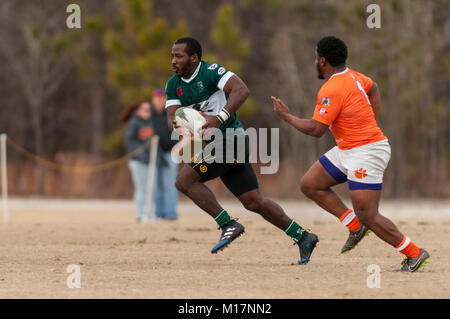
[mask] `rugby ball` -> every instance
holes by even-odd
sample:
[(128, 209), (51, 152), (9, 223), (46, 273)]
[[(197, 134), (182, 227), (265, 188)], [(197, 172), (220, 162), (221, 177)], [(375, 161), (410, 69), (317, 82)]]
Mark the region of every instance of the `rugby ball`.
[(202, 134), (201, 130), (202, 126), (206, 123), (206, 119), (196, 110), (192, 108), (186, 107), (181, 107), (176, 110), (175, 115), (175, 119), (178, 125), (182, 127), (187, 129), (191, 134), (194, 140), (202, 140)]

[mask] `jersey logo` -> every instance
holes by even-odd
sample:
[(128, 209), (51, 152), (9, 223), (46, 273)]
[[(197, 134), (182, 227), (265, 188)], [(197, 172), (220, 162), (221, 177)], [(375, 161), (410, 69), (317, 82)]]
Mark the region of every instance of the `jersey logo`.
[(218, 70), (218, 74), (221, 75), (224, 73), (226, 72), (224, 71), (226, 71), (224, 67), (220, 67)]
[(355, 177), (360, 178), (358, 179), (362, 179), (364, 178), (368, 175), (364, 169), (363, 168), (359, 168), (361, 169), (355, 170)]
[(319, 112), (320, 115), (323, 115), (328, 113), (326, 109), (325, 108), (321, 108)]
[(182, 88), (178, 88), (177, 92), (176, 90), (176, 94), (179, 98), (181, 96), (183, 92), (182, 93)]
[(323, 97), (321, 103), (321, 105), (328, 106), (330, 102), (330, 98), (328, 97)]
[(204, 88), (203, 82), (202, 81), (198, 81), (200, 82), (197, 82), (197, 87), (198, 85), (199, 90), (203, 90)]
[(149, 127), (144, 127), (140, 129), (139, 130), (139, 138), (142, 140), (144, 140), (153, 136), (153, 129)]
[(197, 111), (200, 111), (201, 105), (200, 103), (197, 103), (191, 106), (191, 107)]
[(199, 170), (203, 173), (205, 173), (207, 170), (207, 166), (203, 165), (200, 165)]
[(211, 65), (207, 68), (210, 70), (213, 70), (217, 68), (218, 65), (215, 63)]

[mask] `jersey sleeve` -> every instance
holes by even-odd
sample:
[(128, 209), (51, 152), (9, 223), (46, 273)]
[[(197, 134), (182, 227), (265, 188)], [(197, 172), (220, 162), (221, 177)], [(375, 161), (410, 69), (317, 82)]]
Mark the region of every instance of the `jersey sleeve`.
[(181, 105), (181, 102), (178, 97), (176, 93), (176, 87), (172, 77), (166, 84), (165, 90), (166, 94), (166, 104), (165, 106), (166, 108), (173, 105)]
[(373, 80), (369, 77), (361, 73), (357, 73), (362, 86), (366, 93), (370, 90), (373, 84)]
[(222, 66), (216, 63), (212, 64), (207, 67), (206, 76), (208, 81), (211, 86), (214, 86), (221, 90), (225, 87), (225, 85), (230, 78), (234, 75), (234, 73), (226, 69)]
[(331, 125), (341, 112), (342, 106), (342, 101), (343, 97), (338, 90), (332, 87), (323, 86), (318, 92), (317, 101), (313, 116), (313, 119), (323, 124), (327, 125)]

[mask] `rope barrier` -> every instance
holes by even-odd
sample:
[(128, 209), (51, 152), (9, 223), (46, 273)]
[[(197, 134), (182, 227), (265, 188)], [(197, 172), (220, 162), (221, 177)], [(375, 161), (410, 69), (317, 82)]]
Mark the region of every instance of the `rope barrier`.
[(92, 172), (96, 172), (112, 168), (113, 167), (118, 166), (126, 162), (131, 158), (139, 154), (151, 145), (151, 139), (133, 151), (123, 156), (112, 161), (96, 165), (69, 165), (56, 163), (45, 159), (41, 158), (35, 154), (29, 151), (8, 137), (7, 138), (7, 144), (14, 148), (18, 152), (39, 164), (48, 168), (53, 169), (58, 169), (62, 170), (79, 172), (80, 171)]

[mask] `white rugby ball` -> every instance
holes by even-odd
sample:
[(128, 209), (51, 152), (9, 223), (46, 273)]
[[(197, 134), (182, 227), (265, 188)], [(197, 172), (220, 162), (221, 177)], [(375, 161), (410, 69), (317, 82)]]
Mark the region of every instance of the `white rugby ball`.
[(178, 125), (182, 127), (187, 129), (191, 134), (194, 140), (202, 140), (202, 134), (201, 130), (202, 126), (206, 123), (206, 119), (196, 110), (192, 108), (186, 107), (181, 107), (176, 110), (175, 115), (175, 119)]

